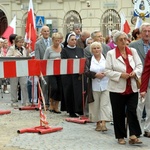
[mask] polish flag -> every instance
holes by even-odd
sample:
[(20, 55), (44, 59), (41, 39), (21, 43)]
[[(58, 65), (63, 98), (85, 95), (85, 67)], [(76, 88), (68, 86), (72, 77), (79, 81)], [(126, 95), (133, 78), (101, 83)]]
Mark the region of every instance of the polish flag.
[(130, 31), (130, 27), (126, 19), (125, 20), (125, 16), (122, 12), (120, 15), (121, 19), (121, 31), (125, 32), (127, 35)]
[(10, 24), (6, 29), (2, 36), (4, 38), (9, 40), (9, 36), (12, 34), (16, 34), (16, 16), (14, 16), (14, 17)]
[(140, 27), (142, 24), (142, 19), (139, 17), (137, 17), (136, 24), (135, 25), (135, 29), (137, 28), (141, 28)]
[(26, 28), (25, 32), (26, 30), (25, 38), (25, 42), (29, 44), (29, 48), (30, 46), (33, 52), (34, 50), (34, 48), (36, 40), (36, 35), (35, 20), (33, 8), (33, 5), (32, 0), (29, 1), (29, 6), (27, 18), (26, 24)]

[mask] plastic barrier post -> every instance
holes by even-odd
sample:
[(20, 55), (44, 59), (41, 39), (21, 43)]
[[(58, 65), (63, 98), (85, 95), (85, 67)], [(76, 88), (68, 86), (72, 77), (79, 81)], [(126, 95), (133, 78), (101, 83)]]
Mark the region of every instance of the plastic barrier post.
[(9, 110), (0, 110), (0, 115), (8, 114), (12, 112)]

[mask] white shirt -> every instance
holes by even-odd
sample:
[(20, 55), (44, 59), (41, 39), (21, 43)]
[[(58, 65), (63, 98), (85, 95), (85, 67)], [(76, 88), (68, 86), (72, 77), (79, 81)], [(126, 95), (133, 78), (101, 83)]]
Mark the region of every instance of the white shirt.
[[(94, 56), (92, 56), (91, 62), (90, 71), (92, 71), (96, 73), (100, 73), (101, 72), (103, 73), (105, 69), (105, 63), (106, 61), (103, 55), (101, 53), (101, 58), (99, 62), (96, 60)], [(103, 79), (97, 79), (99, 78), (92, 79), (92, 90), (95, 91), (103, 91), (107, 89), (108, 79), (108, 77), (104, 76), (106, 77), (101, 78)]]

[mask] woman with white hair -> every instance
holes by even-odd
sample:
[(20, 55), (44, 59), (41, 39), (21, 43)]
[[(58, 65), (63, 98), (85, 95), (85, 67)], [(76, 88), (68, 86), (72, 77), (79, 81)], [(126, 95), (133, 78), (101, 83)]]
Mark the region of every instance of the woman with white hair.
[(137, 116), (136, 109), (137, 109), (138, 99), (138, 89), (135, 78), (137, 75), (138, 79), (141, 75), (142, 71), (142, 63), (138, 55), (136, 50), (133, 48), (129, 48), (126, 46), (127, 36), (124, 32), (119, 31), (114, 34), (114, 35), (113, 39), (117, 46), (114, 50), (107, 52), (105, 73), (108, 78), (109, 78), (108, 87), (111, 103), (112, 108), (114, 125), (115, 135), (116, 139), (118, 139), (118, 143), (121, 144), (126, 144), (125, 138), (127, 138), (127, 132), (125, 122), (125, 117), (127, 116), (128, 123), (129, 127), (129, 144), (139, 144), (143, 143), (137, 137), (141, 135), (141, 130)]
[(109, 95), (109, 92), (107, 91), (108, 77), (104, 74), (105, 66), (105, 58), (102, 53), (102, 47), (101, 43), (97, 42), (93, 42), (90, 46), (90, 50), (93, 55), (91, 58), (87, 59), (86, 63), (85, 74), (88, 78), (88, 82), (87, 97), (89, 105), (89, 115), (90, 121), (98, 123), (96, 125), (96, 131), (107, 131), (106, 122), (106, 121), (110, 121), (111, 111)]

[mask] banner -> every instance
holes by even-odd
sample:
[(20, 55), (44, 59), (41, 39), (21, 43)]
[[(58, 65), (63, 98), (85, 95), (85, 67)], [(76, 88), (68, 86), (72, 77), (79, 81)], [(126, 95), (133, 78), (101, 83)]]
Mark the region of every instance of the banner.
[(135, 0), (134, 3), (134, 16), (138, 16), (142, 18), (143, 19), (146, 17), (150, 17), (150, 1), (148, 0)]

